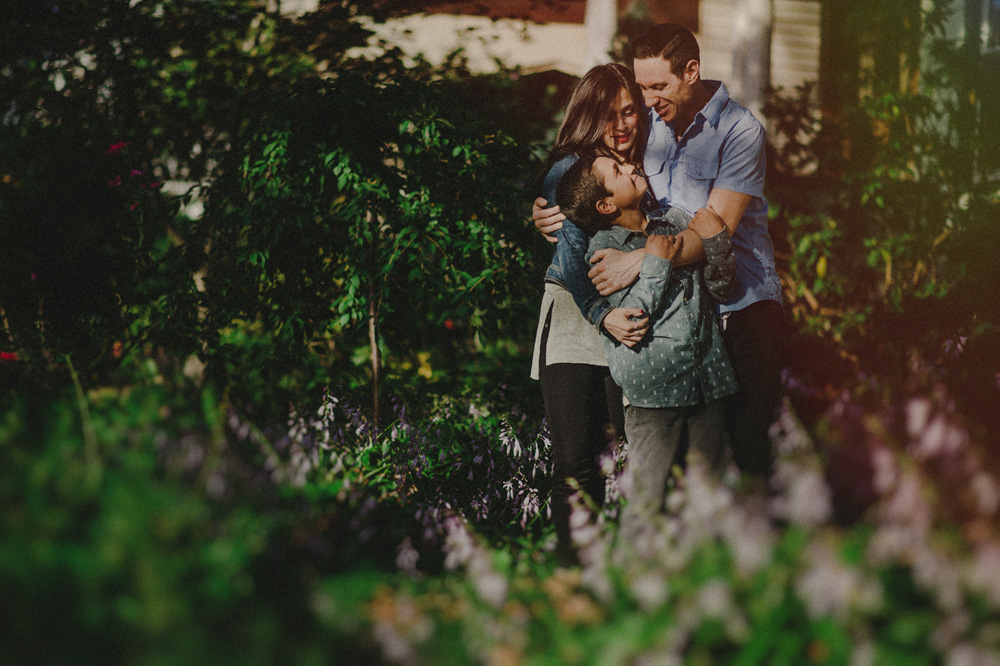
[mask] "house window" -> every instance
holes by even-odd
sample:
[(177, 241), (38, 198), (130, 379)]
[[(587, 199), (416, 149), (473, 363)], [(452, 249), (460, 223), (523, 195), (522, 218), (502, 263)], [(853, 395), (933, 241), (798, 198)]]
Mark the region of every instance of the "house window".
[(996, 52), (1000, 51), (1000, 0), (983, 0), (982, 31), (984, 50), (990, 52)]

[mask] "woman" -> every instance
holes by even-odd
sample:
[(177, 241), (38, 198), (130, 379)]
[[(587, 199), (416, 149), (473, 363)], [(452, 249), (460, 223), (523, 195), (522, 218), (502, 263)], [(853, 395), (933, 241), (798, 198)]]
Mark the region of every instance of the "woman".
[[(569, 497), (574, 492), (569, 479), (574, 479), (599, 505), (604, 500), (604, 480), (597, 460), (608, 444), (607, 425), (623, 422), (620, 389), (611, 381), (600, 337), (602, 329), (630, 347), (640, 341), (648, 328), (648, 320), (638, 309), (612, 308), (591, 283), (585, 258), (589, 238), (567, 218), (552, 238), (556, 242), (553, 260), (547, 271), (532, 364), (532, 378), (540, 380), (552, 445), (554, 469), (551, 508), (557, 536), (557, 559), (562, 563), (573, 563), (577, 558), (569, 534)], [(542, 173), (541, 196), (535, 203), (536, 209), (557, 203), (555, 193), (560, 179), (584, 150), (638, 164), (646, 141), (648, 119), (631, 70), (617, 63), (593, 67), (578, 83), (569, 101), (552, 150)]]

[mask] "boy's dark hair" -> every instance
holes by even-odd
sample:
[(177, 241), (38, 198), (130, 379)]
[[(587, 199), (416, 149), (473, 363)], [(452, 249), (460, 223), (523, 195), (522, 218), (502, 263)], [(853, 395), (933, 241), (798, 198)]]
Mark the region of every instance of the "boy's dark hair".
[(620, 211), (610, 214), (601, 213), (597, 208), (597, 202), (611, 195), (601, 177), (595, 173), (593, 167), (598, 155), (591, 153), (585, 153), (565, 173), (558, 184), (556, 197), (562, 213), (578, 227), (591, 237), (598, 231), (611, 228)]
[(652, 58), (661, 58), (669, 62), (671, 71), (674, 76), (680, 77), (691, 60), (700, 61), (700, 50), (696, 38), (687, 28), (675, 23), (665, 23), (652, 26), (633, 40), (629, 47), (632, 60), (642, 60)]

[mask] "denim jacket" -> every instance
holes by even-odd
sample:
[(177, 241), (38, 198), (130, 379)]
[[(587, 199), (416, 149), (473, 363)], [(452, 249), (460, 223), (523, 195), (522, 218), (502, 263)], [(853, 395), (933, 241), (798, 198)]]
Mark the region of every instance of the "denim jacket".
[[(599, 329), (604, 318), (612, 308), (607, 299), (600, 295), (588, 276), (591, 266), (585, 258), (590, 240), (586, 234), (568, 219), (563, 222), (563, 227), (553, 235), (559, 240), (555, 245), (553, 259), (546, 272), (545, 281), (557, 284), (569, 291), (584, 317)], [(541, 196), (552, 206), (556, 203), (556, 190), (561, 178), (578, 159), (575, 154), (571, 154), (554, 163), (543, 180)]]

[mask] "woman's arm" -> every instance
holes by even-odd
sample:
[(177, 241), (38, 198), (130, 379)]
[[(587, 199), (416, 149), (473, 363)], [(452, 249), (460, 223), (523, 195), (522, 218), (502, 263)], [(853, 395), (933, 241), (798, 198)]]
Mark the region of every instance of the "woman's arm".
[(607, 298), (599, 294), (587, 277), (586, 271), (589, 265), (586, 258), (590, 242), (586, 234), (570, 221), (566, 220), (562, 227), (555, 235), (563, 245), (564, 259), (561, 266), (563, 281), (586, 319), (599, 328), (603, 327), (608, 333), (624, 344), (631, 346), (638, 343), (648, 330), (648, 317), (643, 317), (639, 309), (628, 308), (624, 309), (618, 308)]

